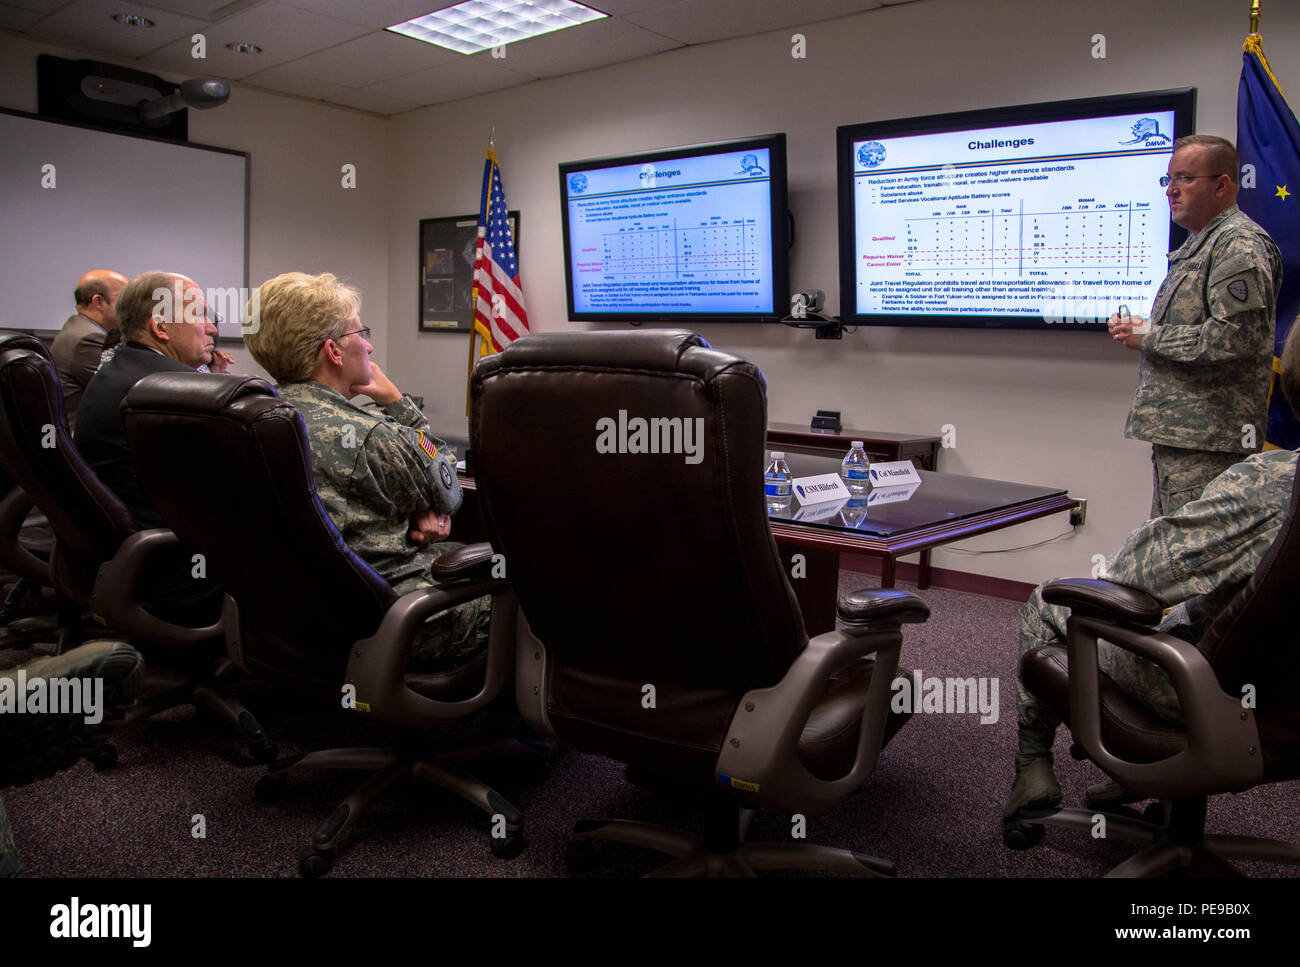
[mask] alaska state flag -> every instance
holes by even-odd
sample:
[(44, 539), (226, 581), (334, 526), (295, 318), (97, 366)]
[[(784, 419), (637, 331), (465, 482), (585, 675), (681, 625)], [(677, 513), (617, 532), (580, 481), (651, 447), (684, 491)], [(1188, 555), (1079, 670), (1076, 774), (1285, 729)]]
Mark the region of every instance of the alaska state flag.
[[(1300, 127), (1263, 55), (1261, 35), (1252, 32), (1245, 41), (1237, 111), (1237, 146), (1242, 166), (1254, 165), (1255, 188), (1243, 187), (1238, 196), (1239, 207), (1270, 234), (1282, 253), (1283, 277), (1277, 308), (1275, 336), (1274, 371), (1278, 371), (1278, 356), (1291, 326), (1300, 312)], [(1265, 440), (1274, 447), (1293, 449), (1300, 447), (1300, 425), (1274, 381)]]

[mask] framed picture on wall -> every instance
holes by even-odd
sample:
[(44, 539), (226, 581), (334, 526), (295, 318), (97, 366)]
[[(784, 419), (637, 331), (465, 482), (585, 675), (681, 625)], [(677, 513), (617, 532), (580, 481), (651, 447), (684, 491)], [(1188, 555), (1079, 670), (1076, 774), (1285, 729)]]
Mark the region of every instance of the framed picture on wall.
[[(422, 219), (419, 223), (419, 332), (469, 333), (472, 329), (472, 287), (478, 216), (472, 215)], [(519, 211), (513, 210), (507, 213), (517, 256), (520, 243), (519, 227), (520, 219)]]

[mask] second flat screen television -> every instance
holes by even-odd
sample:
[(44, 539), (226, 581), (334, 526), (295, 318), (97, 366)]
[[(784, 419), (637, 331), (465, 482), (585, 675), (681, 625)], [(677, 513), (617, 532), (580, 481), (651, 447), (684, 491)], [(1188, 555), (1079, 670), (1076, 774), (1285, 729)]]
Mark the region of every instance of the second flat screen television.
[(1107, 318), (1123, 304), (1135, 315), (1146, 316), (1167, 269), (1165, 254), (1186, 236), (1172, 225), (1165, 190), (1158, 181), (1166, 172), (1175, 139), (1194, 130), (1195, 90), (1182, 89), (861, 124), (838, 128), (841, 317), (844, 322), (877, 325), (1104, 330)]
[(788, 311), (787, 201), (784, 134), (619, 157), (565, 163), (559, 165), (569, 318), (575, 321), (620, 322), (774, 322)]

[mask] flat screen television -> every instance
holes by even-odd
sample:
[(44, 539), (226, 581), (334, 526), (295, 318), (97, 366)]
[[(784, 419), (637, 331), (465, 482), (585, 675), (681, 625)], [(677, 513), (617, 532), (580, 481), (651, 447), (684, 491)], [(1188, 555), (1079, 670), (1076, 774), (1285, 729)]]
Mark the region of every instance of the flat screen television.
[(569, 319), (576, 321), (613, 322), (774, 322), (788, 314), (788, 216), (784, 133), (751, 139), (560, 164), (559, 171)]
[(1187, 235), (1171, 222), (1165, 190), (1158, 181), (1166, 172), (1174, 140), (1194, 131), (1195, 89), (1185, 89), (1065, 101), (841, 126), (837, 130), (841, 320), (846, 324), (1078, 330), (1104, 329), (1109, 316), (1124, 304), (1133, 315), (1147, 315), (1167, 268), (1166, 253)]

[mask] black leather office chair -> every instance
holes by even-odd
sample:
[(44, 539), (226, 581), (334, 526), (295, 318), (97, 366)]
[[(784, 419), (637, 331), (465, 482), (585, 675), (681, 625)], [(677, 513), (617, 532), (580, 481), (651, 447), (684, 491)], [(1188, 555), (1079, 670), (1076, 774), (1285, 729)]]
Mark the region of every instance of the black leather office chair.
[[(678, 331), (531, 334), (478, 364), (472, 378), (471, 458), (491, 546), (502, 552), (521, 607), (517, 698), (526, 721), (539, 733), (626, 763), (638, 772), (709, 789), (705, 837), (623, 821), (578, 822), (569, 860), (589, 862), (583, 846), (602, 838), (642, 845), (679, 858), (658, 872), (670, 874), (750, 874), (755, 869), (802, 868), (892, 875), (894, 863), (845, 850), (785, 843), (743, 843), (751, 807), (816, 815), (826, 811), (858, 788), (873, 770), (881, 747), (905, 720), (889, 711), (890, 685), (898, 669), (903, 624), (925, 621), (929, 608), (911, 593), (863, 590), (840, 599), (838, 613), (848, 627), (809, 640), (766, 517), (762, 487), (766, 425), (765, 383), (759, 369), (739, 357), (712, 350), (698, 334)], [(635, 420), (648, 421), (634, 443)]]
[[(1300, 846), (1268, 839), (1204, 834), (1207, 797), (1300, 777), (1300, 649), (1295, 648), (1294, 595), (1300, 568), (1300, 486), (1295, 487), (1287, 516), (1272, 547), (1249, 582), (1195, 645), (1153, 630), (1163, 614), (1159, 602), (1139, 590), (1103, 581), (1080, 579), (1053, 581), (1044, 588), (1044, 600), (1071, 608), (1066, 647), (1046, 646), (1022, 656), (1020, 671), (1023, 684), (1070, 727), (1077, 748), (1134, 795), (1162, 800), (1143, 821), (1128, 815), (1106, 815), (1106, 837), (1146, 847), (1107, 874), (1115, 877), (1157, 876), (1178, 868), (1197, 875), (1240, 875), (1228, 860), (1258, 860), (1300, 865)], [(1173, 684), (1187, 725), (1181, 729), (1155, 716), (1099, 671), (1096, 649), (1101, 638), (1163, 667)], [(1019, 848), (1036, 841), (1035, 826), (1095, 829), (1096, 810), (1063, 809), (1020, 814), (1020, 828), (1010, 830), (1008, 844)]]
[(106, 626), (98, 637), (124, 637), (167, 670), (153, 669), (145, 684), (145, 692), (127, 718), (149, 715), (180, 704), (201, 703), (218, 714), (249, 742), (249, 753), (260, 762), (274, 759), (276, 752), (259, 724), (238, 701), (224, 694), (222, 625), (194, 628), (172, 624), (145, 610), (141, 574), (153, 554), (178, 544), (172, 532), (159, 528), (143, 530), (120, 500), (100, 481), (78, 453), (70, 435), (57, 375), (49, 353), (10, 338), (0, 342), (0, 458), (46, 517), (56, 538), (49, 560), (49, 577), (65, 605), (60, 617), (60, 649), (80, 642), (85, 610), (102, 619)]
[[(263, 380), (254, 377), (169, 373), (147, 376), (129, 392), (122, 411), (142, 483), (180, 538), (206, 556), (209, 573), (227, 589), (227, 644), (234, 663), (255, 676), (319, 694), (331, 709), (426, 733), (453, 725), (487, 706), (512, 682), (516, 605), (508, 583), (489, 579), (493, 553), (487, 545), (469, 545), (440, 559), (434, 574), (442, 584), (399, 597), (375, 571), (348, 549), (316, 494), (308, 438), (300, 415)], [(508, 858), (522, 849), (522, 813), (496, 791), (452, 765), (467, 759), (538, 752), (537, 747), (510, 742), (486, 742), (432, 753), (350, 748), (319, 751), (275, 763), (256, 786), (259, 799), (272, 800), (282, 796), (288, 774), (312, 769), (351, 768), (377, 772), (325, 820), (300, 858), (300, 872), (318, 876), (331, 869), (336, 843), (369, 805), (398, 780), (413, 777), (437, 783), (494, 818), (493, 853)], [(409, 674), (404, 670), (411, 645), (423, 619), (489, 592), (494, 598), (488, 654), (443, 674)], [(356, 689), (353, 710), (343, 711), (343, 686)], [(222, 514), (211, 514), (209, 495), (223, 494)]]
[[(18, 485), (9, 470), (0, 462), (0, 585), (7, 589), (0, 611), (0, 647), (16, 647), (42, 640), (58, 634), (53, 602), (43, 600), (45, 589), (52, 587), (49, 575), (49, 556), (54, 541), (46, 520)], [(0, 350), (22, 346), (49, 356), (49, 348), (38, 338), (24, 333), (0, 332)], [(29, 617), (25, 615), (49, 613), (49, 617)]]

